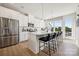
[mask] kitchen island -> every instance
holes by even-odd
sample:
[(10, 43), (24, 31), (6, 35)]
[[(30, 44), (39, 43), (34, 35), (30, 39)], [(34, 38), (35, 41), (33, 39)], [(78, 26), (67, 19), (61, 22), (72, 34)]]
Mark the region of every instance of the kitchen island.
[(52, 32), (39, 32), (41, 33), (37, 32), (30, 32), (29, 34), (28, 47), (33, 53), (37, 54), (39, 51), (39, 38), (47, 35), (48, 34), (54, 33)]

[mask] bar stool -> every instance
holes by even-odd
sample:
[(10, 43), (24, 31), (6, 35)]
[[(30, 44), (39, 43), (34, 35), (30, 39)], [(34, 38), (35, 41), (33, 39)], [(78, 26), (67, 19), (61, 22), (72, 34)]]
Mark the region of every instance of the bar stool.
[(62, 43), (63, 40), (62, 35), (62, 31), (60, 31), (59, 38)]
[(49, 36), (39, 38), (39, 54), (41, 50), (41, 47), (44, 47), (42, 46), (40, 46), (41, 40), (44, 44), (44, 46), (45, 48), (45, 43), (49, 42), (48, 43), (48, 47), (49, 51), (49, 56), (51, 56), (50, 49), (50, 34), (47, 35)]
[(57, 42), (57, 45), (58, 47), (61, 43), (61, 36), (62, 32), (60, 30), (57, 34), (56, 38)]
[(62, 35), (62, 31), (61, 30), (60, 35)]
[(59, 42), (59, 40), (60, 32), (57, 32), (56, 34), (57, 46)]
[(50, 35), (51, 43), (52, 41), (53, 50), (54, 52), (55, 43), (55, 39), (56, 33), (54, 33)]
[(53, 48), (53, 50), (55, 53), (58, 49), (58, 44), (57, 46), (58, 42), (58, 39), (57, 38), (59, 35), (59, 33), (53, 32), (55, 33), (51, 34), (51, 36), (50, 36), (52, 40), (51, 40)]
[(57, 33), (54, 33), (52, 37), (53, 46), (54, 52), (57, 51), (57, 40), (56, 36), (57, 38)]

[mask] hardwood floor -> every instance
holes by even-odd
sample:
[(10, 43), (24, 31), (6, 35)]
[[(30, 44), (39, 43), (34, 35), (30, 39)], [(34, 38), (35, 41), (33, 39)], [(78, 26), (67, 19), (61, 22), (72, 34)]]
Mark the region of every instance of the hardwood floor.
[[(58, 51), (54, 52), (51, 50), (51, 56), (79, 56), (79, 49), (76, 45), (69, 42), (62, 41), (64, 42), (62, 44), (61, 42), (58, 48)], [(40, 56), (45, 56), (45, 55), (48, 56), (45, 54), (42, 53), (44, 52), (41, 52)], [(48, 53), (46, 49), (43, 51)]]
[[(0, 56), (37, 56), (39, 54), (36, 55), (31, 51), (27, 48), (27, 42), (24, 42), (20, 43), (16, 45), (4, 48), (0, 49)], [(64, 42), (60, 44), (57, 52), (53, 53), (55, 52), (51, 51), (52, 56), (79, 56), (79, 48), (75, 45), (71, 43), (67, 42)], [(46, 55), (48, 54), (44, 53), (45, 52), (47, 52), (47, 49), (45, 49), (44, 52), (40, 51), (42, 52), (40, 52), (40, 56), (48, 56)]]
[(23, 42), (21, 43), (20, 43), (16, 45), (4, 48), (0, 49), (0, 56), (35, 56), (35, 54), (28, 49), (27, 46), (27, 42)]

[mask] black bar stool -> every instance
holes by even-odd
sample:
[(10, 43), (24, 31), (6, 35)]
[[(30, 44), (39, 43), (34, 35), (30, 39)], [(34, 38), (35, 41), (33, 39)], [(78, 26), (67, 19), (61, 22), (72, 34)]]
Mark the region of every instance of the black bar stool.
[[(41, 47), (40, 45), (41, 41), (44, 43), (44, 49), (45, 47), (45, 43), (48, 45), (49, 52), (49, 56), (51, 56), (50, 49), (50, 42), (51, 38), (50, 40), (50, 34), (47, 35), (49, 36), (39, 38), (39, 53), (40, 55)], [(48, 43), (49, 44), (47, 44), (47, 43)], [(42, 47), (43, 47), (43, 46), (42, 45)]]
[(58, 51), (59, 41), (60, 38), (59, 37), (61, 36), (62, 32), (54, 32), (51, 38), (52, 40), (53, 45), (53, 49), (54, 53), (56, 51)]
[(62, 35), (62, 31), (60, 31), (59, 34), (59, 39), (62, 43), (63, 40)]
[(54, 52), (55, 40), (55, 33), (52, 33), (50, 36), (51, 41), (53, 50)]
[(57, 38), (56, 40), (57, 34), (55, 33), (53, 33), (52, 38), (53, 48), (54, 52), (57, 51)]
[(54, 52), (58, 50), (58, 42), (59, 32), (54, 32), (52, 36), (52, 37), (53, 49)]
[(61, 38), (60, 38), (62, 34), (62, 32), (60, 31), (56, 33), (56, 43), (57, 41), (56, 47), (58, 48), (61, 43)]

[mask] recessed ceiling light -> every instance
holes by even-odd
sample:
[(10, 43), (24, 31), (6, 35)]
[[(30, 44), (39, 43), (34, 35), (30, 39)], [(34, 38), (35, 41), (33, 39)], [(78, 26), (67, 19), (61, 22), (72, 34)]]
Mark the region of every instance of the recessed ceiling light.
[(24, 6), (21, 6), (21, 8), (24, 8)]

